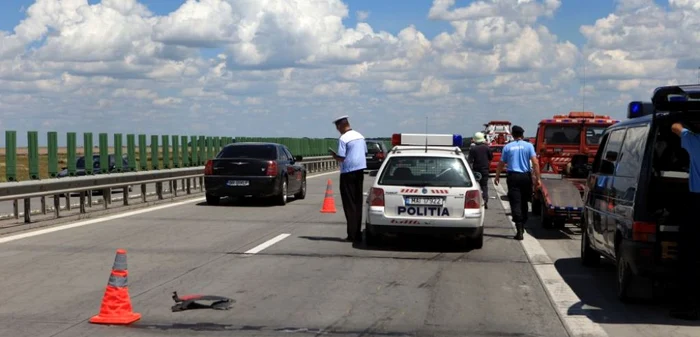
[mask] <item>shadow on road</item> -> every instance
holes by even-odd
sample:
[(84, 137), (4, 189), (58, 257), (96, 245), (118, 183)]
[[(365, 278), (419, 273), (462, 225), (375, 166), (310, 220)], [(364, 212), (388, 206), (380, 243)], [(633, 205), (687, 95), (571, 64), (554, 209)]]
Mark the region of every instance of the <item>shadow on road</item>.
[[(353, 244), (353, 248), (360, 250), (373, 251), (417, 252), (440, 253), (457, 252), (464, 253), (473, 250), (462, 241), (436, 238), (414, 235), (387, 236), (382, 237), (377, 244), (369, 246), (364, 240)], [(311, 236), (299, 236), (299, 238), (314, 241), (340, 242), (345, 243), (345, 237)]]
[[(205, 202), (201, 202), (194, 205), (198, 206), (219, 207), (241, 206), (244, 207), (284, 207), (275, 204), (274, 202), (269, 199), (247, 198), (231, 198), (225, 197), (220, 200), (219, 205), (210, 205)], [(294, 198), (289, 198), (287, 201), (287, 205), (289, 205), (296, 201)]]

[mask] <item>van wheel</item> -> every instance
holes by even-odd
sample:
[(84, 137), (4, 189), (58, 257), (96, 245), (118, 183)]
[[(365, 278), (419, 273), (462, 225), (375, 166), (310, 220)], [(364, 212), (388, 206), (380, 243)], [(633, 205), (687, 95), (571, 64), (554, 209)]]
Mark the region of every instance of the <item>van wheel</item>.
[(599, 252), (595, 251), (591, 246), (589, 236), (587, 232), (587, 226), (582, 225), (581, 250), (581, 261), (584, 266), (595, 266), (599, 264), (601, 256)]
[(206, 201), (208, 205), (218, 205), (220, 201), (220, 197), (212, 195), (207, 193), (205, 196), (206, 197)]
[(630, 268), (627, 262), (620, 252), (620, 249), (616, 249), (616, 254), (617, 281), (617, 295), (618, 299), (624, 303), (630, 301), (629, 291), (631, 282), (634, 277)]

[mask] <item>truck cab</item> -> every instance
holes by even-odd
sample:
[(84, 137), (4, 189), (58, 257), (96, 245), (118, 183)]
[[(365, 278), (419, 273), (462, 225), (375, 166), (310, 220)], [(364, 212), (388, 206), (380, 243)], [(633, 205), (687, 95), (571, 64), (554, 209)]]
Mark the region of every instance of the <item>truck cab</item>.
[(483, 131), (486, 137), (486, 142), (490, 149), (493, 155), (493, 159), (490, 164), (489, 171), (491, 173), (495, 173), (500, 160), (503, 147), (509, 142), (513, 140), (511, 129), (512, 123), (508, 121), (498, 121), (494, 120), (484, 125), (485, 129)]

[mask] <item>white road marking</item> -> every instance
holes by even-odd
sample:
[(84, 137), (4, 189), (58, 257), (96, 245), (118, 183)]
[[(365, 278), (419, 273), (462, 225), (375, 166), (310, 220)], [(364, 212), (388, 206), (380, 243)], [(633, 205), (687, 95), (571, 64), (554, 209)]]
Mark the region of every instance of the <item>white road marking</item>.
[(258, 253), (263, 250), (288, 237), (292, 234), (286, 233), (277, 236), (245, 252), (244, 254), (254, 254)]
[[(80, 221), (64, 225), (48, 228), (4, 237), (0, 237), (0, 244), (36, 236), (89, 225), (132, 216), (140, 214), (178, 206), (206, 200), (206, 198), (195, 198), (174, 203), (170, 203), (162, 205), (131, 211), (83, 221)], [(338, 171), (329, 172), (308, 176), (307, 179), (315, 178), (332, 174), (338, 174)]]
[[(533, 237), (527, 233), (524, 233), (524, 239), (520, 241), (522, 246), (540, 281), (543, 285), (550, 299), (571, 337), (609, 337), (601, 325), (591, 320), (582, 309), (578, 309), (586, 306), (563, 279), (554, 266), (553, 262), (540, 243)], [(505, 188), (501, 185), (495, 185), (492, 179), (490, 179), (499, 196), (507, 195)], [(500, 201), (506, 212), (510, 211), (510, 206), (508, 202), (501, 199)], [(513, 217), (509, 217), (512, 226), (515, 228), (515, 223), (511, 221)]]

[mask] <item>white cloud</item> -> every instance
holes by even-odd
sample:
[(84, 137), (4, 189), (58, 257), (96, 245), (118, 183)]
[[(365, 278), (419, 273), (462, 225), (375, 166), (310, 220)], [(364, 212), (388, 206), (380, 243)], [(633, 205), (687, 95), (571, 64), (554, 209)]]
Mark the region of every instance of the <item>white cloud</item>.
[[(50, 125), (60, 131), (74, 130), (76, 126), (93, 125), (104, 132), (138, 132), (266, 135), (274, 124), (278, 135), (330, 137), (337, 136), (328, 122), (338, 114), (351, 114), (353, 125), (369, 136), (385, 136), (394, 132), (423, 132), (425, 115), (432, 116), (431, 131), (472, 133), (490, 118), (509, 119), (532, 130), (540, 118), (579, 108), (581, 100), (582, 59), (586, 59), (586, 107), (622, 117), (625, 100), (648, 97), (652, 87), (674, 81), (687, 82), (695, 79), (700, 60), (695, 49), (700, 43), (700, 1), (670, 0), (667, 10), (651, 0), (618, 0), (615, 12), (579, 29), (588, 41), (582, 49), (560, 38), (541, 23), (543, 18), (553, 18), (563, 3), (559, 0), (479, 0), (460, 7), (455, 0), (434, 0), (426, 18), (447, 22), (451, 29), (429, 37), (412, 24), (392, 33), (367, 24), (371, 9), (351, 8), (340, 0), (187, 0), (171, 13), (155, 14), (137, 0), (106, 0), (92, 5), (86, 0), (38, 0), (25, 11), (26, 17), (11, 31), (0, 31), (0, 110), (4, 116), (23, 116), (3, 119), (3, 126), (20, 130), (31, 129), (56, 115), (63, 117)], [(352, 27), (342, 25), (352, 9), (358, 23)], [(154, 127), (146, 122), (158, 120)]]

